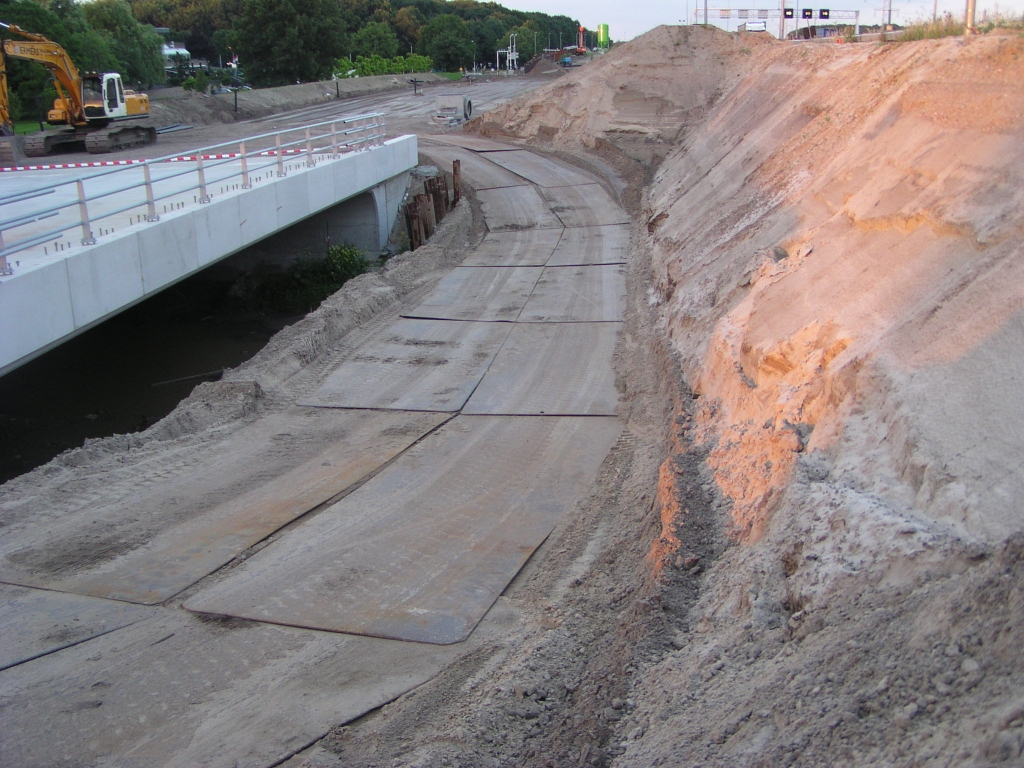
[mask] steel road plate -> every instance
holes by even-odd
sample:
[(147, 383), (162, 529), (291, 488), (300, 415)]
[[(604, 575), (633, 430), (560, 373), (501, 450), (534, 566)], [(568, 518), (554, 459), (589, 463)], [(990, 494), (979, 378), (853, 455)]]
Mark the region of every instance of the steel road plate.
[(487, 159), (541, 187), (556, 188), (594, 184), (594, 177), (575, 168), (545, 157), (523, 150), (495, 152), (488, 153)]
[(299, 404), (326, 407), (375, 408), (453, 412), (459, 410), (476, 387), (510, 329), (510, 324), (416, 319), (400, 319), (374, 340), (361, 347), (329, 375), (320, 388), (302, 400)]
[(564, 229), (561, 237), (546, 266), (562, 266), (596, 264), (613, 264), (626, 262), (630, 236), (630, 229), (628, 225), (608, 225), (588, 227), (572, 227)]
[(148, 478), (142, 469), (134, 495), (102, 504), (85, 499), (80, 508), (55, 518), (43, 514), (9, 532), (0, 541), (0, 579), (12, 583), (148, 604), (162, 602), (227, 562), (274, 531), (361, 480), (446, 419), (442, 414), (344, 412), (296, 409), (266, 417), (216, 443), (194, 449), (193, 461), (175, 471), (171, 466)]
[(219, 582), (200, 591), (184, 604), (190, 610), (312, 628), (447, 645), (464, 639), (564, 513), (588, 487), (622, 429), (617, 419), (604, 417), (521, 417), (461, 416), (428, 436), (361, 488), (253, 556)]
[[(208, 621), (179, 610), (158, 609), (161, 615), (3, 672), (3, 696), (16, 704), (0, 708), (0, 765), (11, 766), (115, 765), (190, 768), (197, 766), (275, 766), (334, 727), (364, 714), (427, 681), (467, 650), (318, 632), (239, 621)], [(488, 636), (489, 618), (480, 633), (495, 640), (498, 628)]]
[(506, 151), (518, 149), (513, 145), (501, 143), (478, 137), (462, 134), (445, 134), (443, 135), (433, 135), (428, 138), (432, 141), (443, 142), (471, 149), (476, 152), (487, 153), (498, 151)]
[(82, 642), (152, 616), (155, 610), (127, 603), (44, 590), (6, 585), (0, 585), (0, 626), (3, 630), (0, 645), (0, 670), (4, 669)]
[(509, 267), (505, 268), (457, 267), (445, 276), (420, 305), (402, 316), (412, 317), (457, 320), (498, 321), (514, 321), (526, 303), (542, 271), (543, 267)]
[(625, 300), (625, 268), (620, 265), (596, 265), (572, 267), (549, 267), (544, 270), (531, 296), (519, 317), (518, 322), (565, 322), (618, 321), (623, 319)]
[(486, 155), (481, 155), (466, 149), (450, 146), (441, 146), (420, 141), (419, 151), (429, 158), (446, 172), (451, 172), (454, 159), (460, 160), (460, 171), (462, 178), (476, 190), (529, 185), (528, 181), (489, 161)]
[(577, 415), (614, 415), (618, 399), (612, 360), (621, 327), (620, 323), (537, 323), (516, 325), (475, 392), (462, 411), (466, 414)]
[(462, 262), (462, 266), (491, 266), (498, 267), (545, 266), (559, 241), (563, 229), (537, 229), (488, 233), (478, 247)]
[(553, 189), (539, 188), (539, 192), (565, 227), (581, 227), (630, 223), (630, 217), (599, 183)]
[(562, 223), (538, 192), (538, 188), (533, 186), (524, 186), (499, 189), (481, 190), (477, 195), (481, 203), (487, 227), (491, 231), (533, 229), (561, 229)]

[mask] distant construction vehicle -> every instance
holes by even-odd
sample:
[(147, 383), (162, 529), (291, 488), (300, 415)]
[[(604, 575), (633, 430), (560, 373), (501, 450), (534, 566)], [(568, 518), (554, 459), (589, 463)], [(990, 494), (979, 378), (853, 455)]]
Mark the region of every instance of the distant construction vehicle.
[(9, 58), (38, 62), (47, 68), (53, 77), (57, 97), (46, 119), (50, 125), (67, 126), (67, 130), (41, 133), (25, 137), (23, 148), (26, 155), (32, 157), (44, 156), (69, 145), (78, 145), (93, 154), (105, 153), (139, 145), (152, 144), (156, 139), (156, 130), (148, 121), (150, 109), (148, 96), (124, 89), (119, 73), (87, 73), (82, 75), (63, 48), (46, 37), (0, 22), (0, 27), (26, 40), (3, 40), (0, 59), (0, 161), (14, 159), (11, 144), (14, 130), (10, 107), (5, 61)]

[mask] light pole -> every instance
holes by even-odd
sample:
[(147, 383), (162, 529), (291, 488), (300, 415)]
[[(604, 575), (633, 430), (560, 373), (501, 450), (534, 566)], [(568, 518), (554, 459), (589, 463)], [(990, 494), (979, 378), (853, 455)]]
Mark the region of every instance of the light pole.
[(472, 71), (476, 73), (476, 66), (475, 55), (476, 53), (475, 40), (471, 40), (471, 44), (473, 44), (473, 67)]

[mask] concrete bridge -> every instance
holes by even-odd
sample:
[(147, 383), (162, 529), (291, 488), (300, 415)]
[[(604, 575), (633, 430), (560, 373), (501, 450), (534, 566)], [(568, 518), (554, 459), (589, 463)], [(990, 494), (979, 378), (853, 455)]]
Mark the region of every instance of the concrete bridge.
[(317, 244), (327, 235), (336, 243), (348, 242), (374, 254), (385, 244), (417, 161), (416, 136), (384, 140), (383, 118), (370, 114), (252, 137), (243, 141), (201, 149), (185, 157), (169, 157), (100, 170), (74, 168), (13, 172), (0, 177), (0, 376), (57, 345), (192, 274), (302, 222), (316, 221)]

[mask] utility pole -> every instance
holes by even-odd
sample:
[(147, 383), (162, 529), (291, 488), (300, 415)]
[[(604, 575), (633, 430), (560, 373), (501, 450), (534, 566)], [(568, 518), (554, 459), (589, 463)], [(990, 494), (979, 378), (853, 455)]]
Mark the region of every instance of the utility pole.
[(967, 0), (965, 19), (965, 35), (971, 35), (976, 34), (975, 22), (976, 0)]

